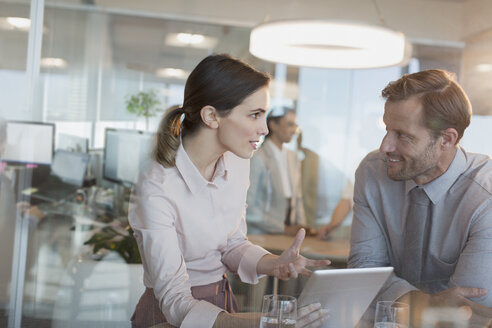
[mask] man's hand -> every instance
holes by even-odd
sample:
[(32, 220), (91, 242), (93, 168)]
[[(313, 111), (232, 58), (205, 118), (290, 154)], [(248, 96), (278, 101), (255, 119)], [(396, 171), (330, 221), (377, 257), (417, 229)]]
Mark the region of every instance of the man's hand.
[(470, 317), (469, 322), (471, 327), (489, 327), (492, 321), (492, 308), (487, 307), (472, 301), (468, 298), (475, 298), (485, 296), (488, 291), (482, 288), (462, 287), (453, 287), (434, 295), (431, 299), (431, 306), (439, 306), (446, 305), (458, 308), (469, 313)]
[(413, 327), (417, 328), (423, 326), (422, 315), (427, 308), (454, 308), (465, 313), (469, 313), (469, 317), (468, 321), (471, 327), (489, 327), (492, 321), (492, 308), (484, 306), (470, 300), (469, 298), (481, 297), (487, 294), (487, 290), (479, 288), (465, 287), (454, 287), (432, 295), (417, 291), (413, 291), (400, 298), (399, 301), (411, 304), (411, 307)]
[(331, 233), (333, 229), (328, 225), (326, 225), (319, 229), (318, 234), (317, 236), (319, 240), (325, 240), (329, 239), (330, 233)]

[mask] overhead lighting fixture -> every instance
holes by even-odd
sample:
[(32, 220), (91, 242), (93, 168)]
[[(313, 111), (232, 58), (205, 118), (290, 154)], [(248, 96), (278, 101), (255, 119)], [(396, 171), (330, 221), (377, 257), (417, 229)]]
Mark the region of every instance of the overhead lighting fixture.
[(484, 73), (492, 71), (492, 64), (488, 64), (482, 63), (484, 64), (480, 64), (476, 65), (476, 71)]
[(67, 61), (61, 58), (57, 58), (45, 57), (46, 58), (41, 58), (40, 62), (40, 66), (42, 67), (49, 68), (66, 68), (67, 66)]
[(318, 20), (293, 20), (289, 21), (278, 21), (261, 24), (253, 29), (250, 36), (250, 52), (257, 57), (268, 61), (298, 66), (304, 66), (326, 68), (354, 69), (361, 68), (374, 68), (398, 65), (404, 62), (410, 51), (411, 47), (402, 33), (383, 27), (356, 23)]
[(161, 68), (156, 71), (156, 75), (160, 77), (169, 78), (175, 78), (184, 79), (190, 74), (186, 71), (181, 69), (173, 68)]
[(165, 44), (169, 46), (182, 47), (190, 47), (206, 49), (211, 49), (215, 48), (216, 44), (218, 43), (218, 39), (200, 34), (184, 33), (167, 33), (165, 40)]
[(8, 29), (15, 30), (28, 31), (30, 27), (31, 23), (30, 19), (21, 17), (5, 17), (7, 18), (3, 18), (6, 24), (5, 28)]
[(205, 39), (203, 35), (199, 34), (182, 33), (178, 33), (177, 35), (177, 39), (184, 44), (189, 45), (194, 45), (202, 43), (204, 40)]

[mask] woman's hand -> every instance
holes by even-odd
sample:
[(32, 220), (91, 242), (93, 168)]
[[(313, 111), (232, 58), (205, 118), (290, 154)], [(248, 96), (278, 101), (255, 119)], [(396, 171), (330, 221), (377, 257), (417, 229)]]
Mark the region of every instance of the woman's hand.
[(313, 273), (307, 267), (323, 267), (328, 266), (331, 262), (328, 260), (314, 260), (308, 259), (299, 254), (301, 245), (304, 239), (306, 233), (304, 229), (300, 229), (297, 233), (294, 241), (290, 247), (279, 256), (273, 255), (266, 255), (258, 262), (257, 271), (260, 274), (265, 274), (276, 277), (282, 280), (295, 279), (299, 275), (309, 276)]

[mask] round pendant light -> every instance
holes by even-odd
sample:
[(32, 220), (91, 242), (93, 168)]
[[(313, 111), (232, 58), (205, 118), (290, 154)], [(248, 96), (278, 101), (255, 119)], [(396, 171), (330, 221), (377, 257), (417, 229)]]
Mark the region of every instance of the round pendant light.
[(289, 21), (277, 21), (261, 24), (253, 29), (250, 36), (250, 52), (257, 57), (268, 61), (298, 66), (350, 69), (363, 68), (373, 68), (397, 65), (403, 62), (410, 49), (409, 44), (402, 33), (383, 27), (348, 22), (313, 20), (293, 20)]

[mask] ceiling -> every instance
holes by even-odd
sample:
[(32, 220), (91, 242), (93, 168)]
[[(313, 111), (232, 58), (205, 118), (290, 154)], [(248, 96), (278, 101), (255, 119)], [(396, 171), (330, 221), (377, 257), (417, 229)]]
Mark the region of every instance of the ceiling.
[[(168, 0), (164, 1), (152, 0), (64, 0), (52, 1), (46, 0), (43, 37), (42, 56), (67, 58), (70, 69), (81, 69), (88, 61), (101, 60), (101, 65), (107, 68), (122, 67), (132, 71), (147, 74), (148, 78), (161, 79), (154, 74), (158, 68), (173, 67), (190, 71), (201, 58), (211, 53), (226, 52), (246, 60), (262, 70), (274, 72), (274, 65), (256, 58), (249, 54), (248, 48), (250, 28), (266, 20), (309, 18), (348, 20), (376, 24), (384, 24), (405, 33), (414, 46), (414, 55), (422, 59), (423, 67), (445, 68), (474, 78), (463, 78), (466, 88), (480, 91), (471, 93), (483, 94), (480, 90), (489, 90), (492, 86), (477, 83), (481, 76), (472, 73), (477, 56), (462, 56), (467, 50), (467, 40), (471, 40), (492, 27), (488, 13), (492, 14), (492, 0), (320, 0), (251, 0), (247, 2), (239, 0)], [(22, 31), (9, 31), (2, 29), (0, 23), (0, 44), (9, 44), (0, 48), (0, 69), (25, 69), (26, 57), (27, 33)], [(166, 44), (166, 38), (170, 33), (185, 32), (203, 34), (216, 40), (216, 45), (210, 48), (178, 47)], [(0, 1), (0, 16), (14, 15), (28, 17), (30, 5), (17, 1)], [(475, 96), (480, 112), (492, 114), (488, 100)], [(295, 82), (297, 70), (290, 68), (287, 75)], [(481, 53), (481, 60), (490, 60), (492, 52)], [(138, 78), (138, 74), (129, 74), (129, 78)], [(473, 49), (481, 48), (475, 41)], [(484, 38), (489, 43), (491, 38)]]

